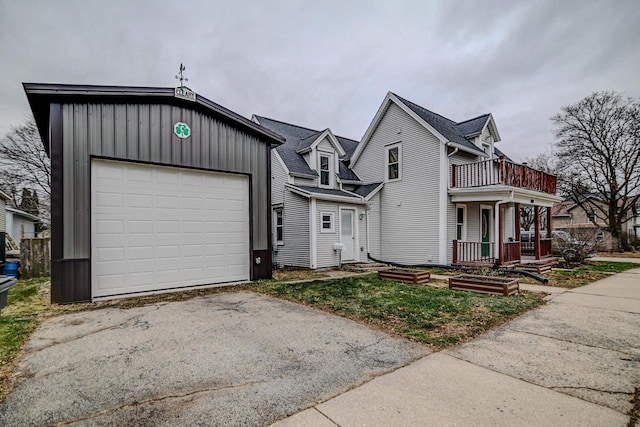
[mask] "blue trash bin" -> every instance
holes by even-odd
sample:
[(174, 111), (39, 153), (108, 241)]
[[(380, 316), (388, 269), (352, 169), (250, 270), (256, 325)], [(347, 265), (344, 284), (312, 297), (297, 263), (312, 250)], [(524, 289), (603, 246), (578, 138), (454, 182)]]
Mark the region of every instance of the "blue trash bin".
[(7, 260), (4, 266), (3, 275), (13, 277), (17, 279), (19, 278), (19, 268), (20, 264), (19, 261), (13, 261)]

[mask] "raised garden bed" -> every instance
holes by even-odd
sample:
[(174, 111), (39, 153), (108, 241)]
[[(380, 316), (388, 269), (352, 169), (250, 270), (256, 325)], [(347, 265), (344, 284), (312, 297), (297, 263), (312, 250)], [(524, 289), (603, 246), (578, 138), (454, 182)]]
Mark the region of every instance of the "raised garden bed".
[(509, 296), (510, 295), (515, 295), (519, 293), (519, 279), (515, 278), (508, 278), (489, 276), (467, 275), (461, 275), (449, 278), (449, 288), (453, 290), (459, 290), (470, 291), (480, 293)]
[(420, 283), (425, 283), (429, 282), (430, 278), (430, 272), (421, 270), (412, 270), (406, 269), (395, 268), (391, 269), (382, 270), (378, 271), (378, 277), (381, 279), (392, 280), (400, 282), (417, 284)]

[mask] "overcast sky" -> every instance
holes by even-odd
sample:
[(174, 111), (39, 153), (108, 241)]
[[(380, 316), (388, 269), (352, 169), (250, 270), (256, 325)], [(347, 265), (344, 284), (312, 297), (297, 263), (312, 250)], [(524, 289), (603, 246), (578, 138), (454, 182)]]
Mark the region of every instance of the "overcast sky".
[(553, 140), (553, 128), (549, 118), (563, 106), (575, 102), (595, 91), (614, 90), (636, 98), (640, 96), (640, 1), (472, 1), (201, 1), (62, 1), (0, 0), (0, 135), (30, 113), (21, 82), (34, 82), (177, 87), (174, 77), (181, 62), (185, 63), (189, 86), (198, 93), (245, 116), (253, 113), (317, 129), (331, 128), (336, 134), (360, 140), (388, 90), (392, 91), (424, 107), (458, 122), (490, 111), (494, 116), (503, 141), (498, 146), (517, 161), (539, 153)]

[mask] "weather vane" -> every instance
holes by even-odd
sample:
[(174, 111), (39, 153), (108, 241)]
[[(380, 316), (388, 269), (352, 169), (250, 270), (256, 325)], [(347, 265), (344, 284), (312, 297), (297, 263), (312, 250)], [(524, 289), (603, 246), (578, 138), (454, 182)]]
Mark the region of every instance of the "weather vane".
[(184, 87), (184, 83), (182, 82), (188, 82), (188, 78), (184, 77), (183, 73), (186, 69), (184, 65), (181, 62), (179, 69), (179, 74), (175, 75), (175, 78), (179, 80), (180, 82), (180, 86), (183, 87)]

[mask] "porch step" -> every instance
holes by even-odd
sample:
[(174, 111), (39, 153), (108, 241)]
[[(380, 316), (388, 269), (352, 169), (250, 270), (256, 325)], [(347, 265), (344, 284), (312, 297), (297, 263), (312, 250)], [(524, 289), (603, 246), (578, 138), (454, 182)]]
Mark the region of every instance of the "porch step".
[(376, 272), (382, 270), (387, 269), (391, 266), (385, 264), (373, 262), (360, 262), (358, 263), (343, 264), (342, 267), (343, 270), (355, 272)]
[(538, 274), (546, 274), (552, 272), (553, 267), (558, 264), (558, 258), (550, 257), (550, 258), (539, 260), (534, 261), (536, 262), (519, 263), (514, 266), (516, 269), (520, 269)]

